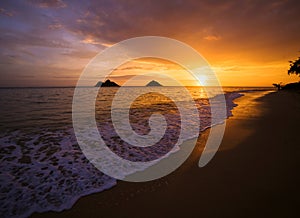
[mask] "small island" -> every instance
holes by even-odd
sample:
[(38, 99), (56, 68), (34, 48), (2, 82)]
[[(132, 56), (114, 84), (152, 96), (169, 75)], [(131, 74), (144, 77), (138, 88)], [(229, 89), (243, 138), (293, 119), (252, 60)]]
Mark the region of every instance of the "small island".
[(146, 85), (147, 86), (163, 86), (161, 84), (154, 80), (153, 80)]
[(119, 87), (121, 86), (116, 83), (112, 81), (110, 81), (109, 79), (104, 82), (104, 83), (100, 81), (94, 86), (96, 87)]

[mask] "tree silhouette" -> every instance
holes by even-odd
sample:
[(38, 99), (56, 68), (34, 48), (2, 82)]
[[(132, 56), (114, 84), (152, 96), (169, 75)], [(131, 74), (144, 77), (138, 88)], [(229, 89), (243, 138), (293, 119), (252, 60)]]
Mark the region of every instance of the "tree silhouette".
[(282, 89), (282, 85), (281, 87), (282, 82), (281, 82), (277, 84), (275, 83), (272, 85), (277, 88), (278, 91)]
[(290, 69), (288, 71), (289, 76), (291, 74), (295, 74), (300, 76), (300, 57), (298, 57), (298, 59), (294, 61), (288, 61), (292, 64), (290, 64)]

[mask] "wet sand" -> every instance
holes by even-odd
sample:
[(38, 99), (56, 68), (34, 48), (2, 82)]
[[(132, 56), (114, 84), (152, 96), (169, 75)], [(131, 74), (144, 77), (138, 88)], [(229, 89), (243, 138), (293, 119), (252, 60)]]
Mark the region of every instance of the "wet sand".
[(198, 161), (207, 137), (209, 130), (205, 131), (201, 136), (191, 156), (179, 169), (167, 176), (155, 181), (142, 183), (134, 183), (119, 181), (117, 185), (109, 190), (81, 198), (71, 209), (59, 213), (53, 212), (35, 214), (31, 217), (298, 217), (299, 195), (300, 137), (299, 129), (300, 123), (300, 93), (281, 92), (272, 93), (257, 99), (254, 93), (250, 93), (234, 101), (240, 105), (233, 110), (233, 117), (228, 118), (225, 134), (219, 150), (213, 159), (203, 168), (198, 168)]

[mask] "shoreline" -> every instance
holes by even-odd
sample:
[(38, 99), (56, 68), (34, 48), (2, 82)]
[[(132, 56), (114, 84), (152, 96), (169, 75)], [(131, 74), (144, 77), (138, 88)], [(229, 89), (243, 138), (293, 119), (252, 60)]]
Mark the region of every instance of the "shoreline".
[[(206, 217), (214, 217), (218, 215), (249, 216), (254, 215), (259, 216), (254, 209), (260, 209), (262, 215), (267, 215), (261, 204), (259, 208), (252, 204), (256, 201), (255, 195), (250, 198), (246, 197), (254, 193), (259, 194), (269, 187), (270, 180), (263, 177), (264, 172), (276, 177), (273, 164), (279, 164), (271, 161), (279, 154), (281, 142), (268, 137), (273, 135), (268, 128), (266, 121), (270, 123), (282, 110), (282, 107), (274, 111), (268, 109), (280, 101), (290, 100), (295, 93), (278, 92), (280, 93), (272, 93), (255, 100), (255, 102), (259, 108), (250, 118), (244, 110), (247, 106), (242, 104), (247, 96), (243, 96), (234, 101), (239, 105), (233, 109), (233, 115), (226, 120), (227, 124), (224, 137), (219, 151), (207, 166), (199, 168), (197, 164), (202, 149), (210, 129), (205, 130), (199, 138), (196, 147), (186, 162), (174, 172), (167, 176), (151, 182), (133, 183), (118, 181), (116, 186), (103, 192), (97, 193), (80, 198), (69, 211), (58, 212), (34, 213), (31, 217), (50, 217), (54, 215), (60, 217), (77, 217), (88, 216), (115, 217), (119, 216), (128, 217), (144, 216), (148, 217), (160, 215), (165, 216), (172, 216), (187, 215), (194, 217), (202, 215)], [(270, 144), (265, 148), (260, 145), (267, 144), (271, 140), (273, 145), (277, 145), (271, 156), (264, 157), (262, 151), (270, 151)], [(289, 115), (295, 115), (300, 102), (295, 101)], [(262, 178), (266, 181), (256, 183), (255, 177)], [(266, 192), (271, 195), (269, 200), (273, 202), (272, 195), (277, 195), (273, 192)], [(264, 171), (260, 168), (270, 167), (271, 171)], [(274, 215), (280, 215), (274, 211), (280, 208), (272, 207)], [(292, 127), (299, 121), (299, 116), (297, 116)], [(251, 157), (259, 158), (257, 164)], [(249, 167), (250, 163), (254, 164), (255, 168)], [(268, 201), (264, 203), (271, 209)], [(300, 139), (294, 138), (297, 144)], [(265, 136), (260, 130), (266, 131)], [(254, 192), (259, 188), (261, 192)], [(264, 163), (261, 167), (258, 163)], [(250, 182), (246, 179), (250, 176)], [(281, 119), (277, 121), (283, 122)]]

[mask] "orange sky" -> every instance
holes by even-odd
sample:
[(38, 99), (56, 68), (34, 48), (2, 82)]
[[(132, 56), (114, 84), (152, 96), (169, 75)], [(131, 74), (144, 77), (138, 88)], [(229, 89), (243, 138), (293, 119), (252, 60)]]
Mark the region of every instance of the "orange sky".
[[(145, 0), (142, 5), (139, 1), (130, 0), (98, 1), (73, 1), (55, 0), (41, 1), (37, 0), (17, 1), (0, 1), (0, 27), (1, 31), (0, 68), (0, 86), (71, 86), (75, 85), (83, 69), (96, 54), (117, 42), (133, 37), (149, 35), (165, 36), (179, 40), (195, 48), (209, 63), (215, 71), (222, 85), (227, 86), (269, 86), (273, 83), (281, 82), (286, 83), (300, 80), (298, 76), (288, 76), (287, 72), (289, 65), (288, 61), (296, 59), (299, 55), (300, 45), (300, 25), (299, 1), (284, 0), (264, 1), (199, 1), (195, 0), (179, 1), (163, 1)], [(147, 63), (131, 62), (127, 70), (120, 70), (113, 75), (117, 81), (121, 83), (132, 75), (143, 73), (163, 70), (172, 73), (186, 84), (191, 85), (184, 76), (180, 78), (180, 70), (176, 71), (177, 67), (172, 68), (170, 64), (151, 61)]]
[[(299, 77), (294, 75), (288, 76), (286, 73), (288, 66), (286, 62), (281, 61), (281, 62), (264, 64), (256, 63), (251, 64), (246, 62), (244, 65), (236, 65), (225, 63), (218, 63), (214, 64), (210, 63), (213, 70), (216, 74), (219, 80), (221, 85), (226, 86), (271, 86), (272, 83), (279, 82), (288, 83), (294, 81), (298, 81)], [(162, 75), (170, 76), (180, 81), (184, 85), (190, 86), (199, 85), (188, 71), (176, 64), (169, 62), (156, 59), (148, 60), (141, 59), (128, 62), (113, 71), (109, 78), (110, 79), (117, 82), (121, 85), (135, 75), (140, 75), (150, 73), (159, 73)], [(173, 85), (165, 78), (153, 75), (153, 77), (147, 76), (141, 78), (133, 81), (129, 85), (140, 85), (147, 84), (148, 81), (154, 79), (165, 85)], [(202, 78), (203, 85), (205, 85), (205, 74)]]

